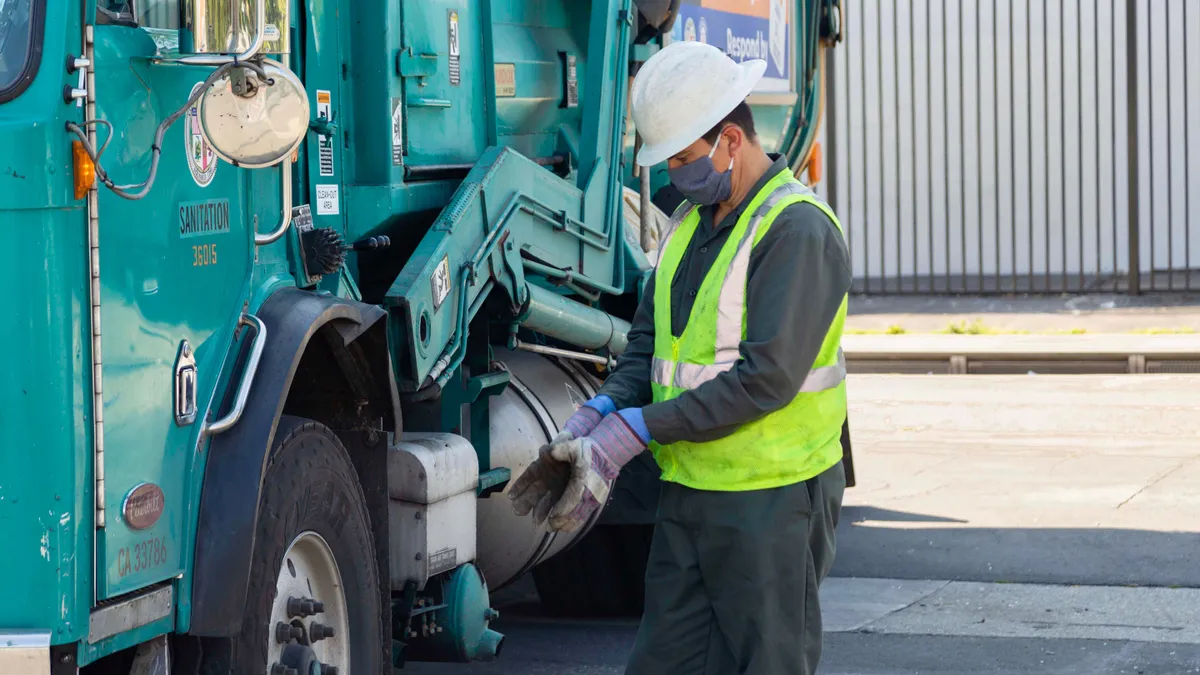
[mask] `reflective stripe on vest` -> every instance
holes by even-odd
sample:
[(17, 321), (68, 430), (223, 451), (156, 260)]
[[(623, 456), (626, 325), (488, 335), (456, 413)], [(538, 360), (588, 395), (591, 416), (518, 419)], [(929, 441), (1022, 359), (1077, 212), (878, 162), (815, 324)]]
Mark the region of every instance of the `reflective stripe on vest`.
[[(652, 382), (663, 386), (684, 389), (692, 389), (716, 378), (719, 374), (729, 371), (736, 365), (737, 361), (725, 362), (710, 365), (679, 363), (664, 359), (654, 358), (652, 362)], [(836, 365), (814, 368), (810, 370), (798, 393), (814, 393), (835, 388), (846, 379), (846, 364), (843, 352), (839, 347)]]

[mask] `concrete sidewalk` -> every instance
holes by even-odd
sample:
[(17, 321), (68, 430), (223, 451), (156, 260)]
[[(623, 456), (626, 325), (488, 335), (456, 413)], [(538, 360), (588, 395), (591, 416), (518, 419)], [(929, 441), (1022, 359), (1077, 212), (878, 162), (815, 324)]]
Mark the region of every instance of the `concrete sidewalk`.
[(1068, 638), (1200, 644), (1200, 589), (1096, 586), (1072, 586), (882, 579), (830, 578), (823, 584), (820, 592), (827, 632), (860, 631), (874, 633), (987, 637)]

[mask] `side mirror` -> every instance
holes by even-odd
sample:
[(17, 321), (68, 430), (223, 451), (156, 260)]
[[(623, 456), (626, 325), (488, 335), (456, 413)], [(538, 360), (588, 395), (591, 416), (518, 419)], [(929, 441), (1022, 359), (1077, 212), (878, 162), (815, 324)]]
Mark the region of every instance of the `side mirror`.
[(246, 168), (261, 168), (275, 165), (291, 155), (305, 138), (308, 130), (310, 113), (308, 96), (303, 84), (293, 72), (276, 61), (264, 59), (262, 64), (268, 80), (249, 68), (236, 68), (215, 83), (202, 95), (197, 107), (199, 126), (204, 139), (210, 144), (217, 156), (229, 163)]

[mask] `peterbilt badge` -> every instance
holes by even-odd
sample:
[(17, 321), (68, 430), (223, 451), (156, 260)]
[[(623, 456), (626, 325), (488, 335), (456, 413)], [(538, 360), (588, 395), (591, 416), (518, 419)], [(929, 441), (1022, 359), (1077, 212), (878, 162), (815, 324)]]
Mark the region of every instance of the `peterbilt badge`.
[(125, 497), (122, 508), (124, 519), (128, 527), (134, 530), (144, 530), (154, 525), (160, 519), (165, 507), (165, 500), (164, 493), (157, 485), (150, 483), (143, 483), (136, 487)]

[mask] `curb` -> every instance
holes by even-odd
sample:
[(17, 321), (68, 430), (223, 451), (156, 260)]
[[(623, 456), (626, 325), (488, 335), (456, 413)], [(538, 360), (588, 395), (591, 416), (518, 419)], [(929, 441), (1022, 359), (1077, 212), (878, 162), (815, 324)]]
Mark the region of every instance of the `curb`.
[(852, 374), (968, 374), (972, 375), (1073, 374), (1200, 374), (1200, 335), (1074, 335), (1052, 336), (1020, 335), (849, 335), (843, 337), (843, 350), (846, 356), (848, 372)]

